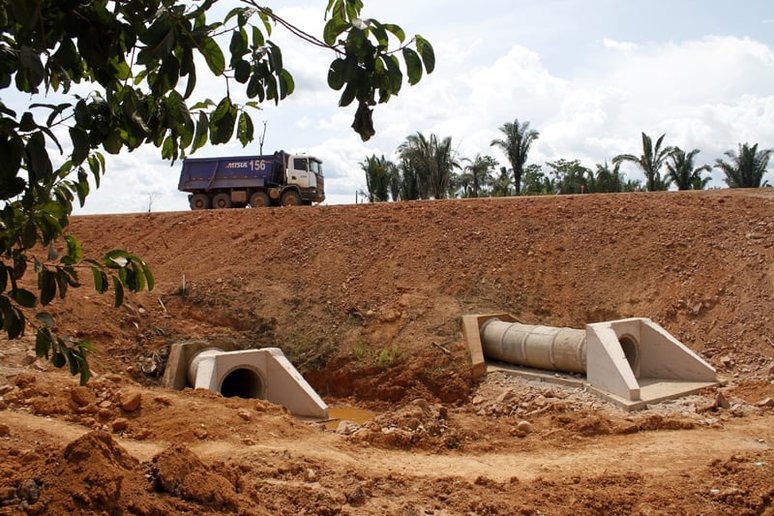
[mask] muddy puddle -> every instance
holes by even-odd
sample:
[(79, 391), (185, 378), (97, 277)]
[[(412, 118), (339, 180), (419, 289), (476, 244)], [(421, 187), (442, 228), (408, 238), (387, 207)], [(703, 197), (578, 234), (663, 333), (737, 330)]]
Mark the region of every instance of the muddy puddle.
[(360, 425), (364, 424), (372, 419), (376, 416), (376, 413), (368, 410), (347, 406), (332, 406), (328, 408), (329, 420), (325, 422), (325, 428), (331, 430), (336, 430), (341, 421), (351, 421)]

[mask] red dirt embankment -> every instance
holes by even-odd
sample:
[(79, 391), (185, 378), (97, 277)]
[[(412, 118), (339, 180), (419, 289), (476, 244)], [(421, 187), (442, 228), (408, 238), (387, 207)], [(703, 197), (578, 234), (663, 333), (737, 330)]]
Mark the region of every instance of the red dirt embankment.
[[(144, 257), (157, 277), (156, 290), (131, 297), (119, 311), (87, 286), (51, 306), (60, 331), (88, 338), (98, 347), (91, 360), (98, 377), (86, 388), (28, 355), (34, 345), (29, 338), (0, 347), (0, 513), (93, 512), (155, 514), (175, 512), (300, 513), (695, 513), (771, 513), (774, 496), (774, 413), (766, 402), (774, 393), (774, 190), (599, 195), (78, 217), (70, 228), (92, 255), (118, 246)], [(713, 364), (730, 382), (721, 389), (629, 415), (578, 390), (494, 376), (474, 385), (458, 325), (461, 314), (508, 311), (527, 323), (582, 327), (584, 323), (633, 316), (650, 317)], [(335, 434), (292, 419), (279, 408), (254, 400), (227, 400), (207, 393), (166, 391), (155, 387), (169, 343), (195, 338), (244, 346), (279, 346), (327, 400), (363, 404), (382, 413), (373, 422)]]

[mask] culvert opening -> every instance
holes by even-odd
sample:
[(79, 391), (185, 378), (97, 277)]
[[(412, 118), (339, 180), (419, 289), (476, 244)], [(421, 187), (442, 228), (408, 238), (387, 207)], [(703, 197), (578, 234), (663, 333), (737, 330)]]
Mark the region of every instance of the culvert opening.
[(619, 342), (624, 353), (625, 357), (636, 377), (639, 377), (639, 364), (638, 345), (636, 340), (629, 336), (623, 336), (619, 338)]
[(220, 392), (225, 397), (237, 397), (251, 399), (264, 399), (264, 387), (263, 380), (257, 372), (251, 369), (245, 368), (236, 368), (226, 375), (222, 382)]

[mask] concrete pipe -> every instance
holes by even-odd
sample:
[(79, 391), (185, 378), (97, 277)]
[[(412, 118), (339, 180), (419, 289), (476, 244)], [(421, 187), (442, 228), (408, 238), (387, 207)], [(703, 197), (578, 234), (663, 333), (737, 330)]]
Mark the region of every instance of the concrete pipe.
[(189, 385), (196, 386), (200, 371), (217, 385), (217, 391), (225, 397), (237, 397), (249, 399), (265, 399), (265, 382), (255, 366), (248, 360), (227, 369), (217, 367), (217, 361), (218, 357), (229, 354), (217, 348), (208, 348), (198, 353), (191, 361), (187, 372)]
[(586, 373), (586, 330), (529, 325), (505, 322), (498, 319), (491, 319), (482, 325), (480, 332), (484, 355), (488, 358), (516, 365), (549, 370), (580, 373)]

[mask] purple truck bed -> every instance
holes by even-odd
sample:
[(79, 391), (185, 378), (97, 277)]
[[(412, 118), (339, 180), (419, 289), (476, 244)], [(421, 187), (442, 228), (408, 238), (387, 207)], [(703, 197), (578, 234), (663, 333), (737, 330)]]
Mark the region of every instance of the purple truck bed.
[(238, 157), (200, 158), (188, 158), (184, 159), (178, 187), (180, 191), (192, 192), (234, 188), (250, 188), (282, 185), (284, 181), (284, 168), (281, 153), (273, 155)]

